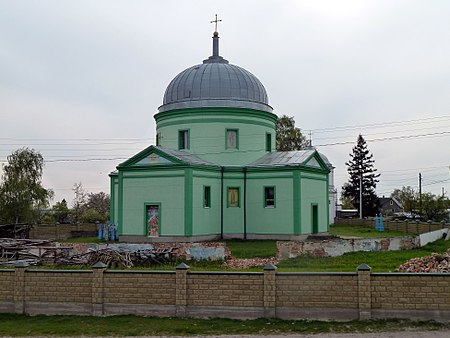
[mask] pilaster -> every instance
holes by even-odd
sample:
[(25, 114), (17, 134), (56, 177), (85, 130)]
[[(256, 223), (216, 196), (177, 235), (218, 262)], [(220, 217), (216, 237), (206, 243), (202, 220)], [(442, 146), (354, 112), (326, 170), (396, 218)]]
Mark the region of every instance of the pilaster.
[(176, 268), (176, 316), (181, 317), (186, 316), (187, 298), (187, 275), (189, 271), (189, 266), (184, 263), (180, 263)]
[(359, 319), (362, 320), (367, 319), (371, 319), (371, 269), (367, 264), (362, 264), (357, 268), (358, 272), (358, 299)]
[(26, 295), (25, 286), (25, 274), (28, 267), (28, 263), (22, 262), (18, 262), (15, 266), (14, 290), (14, 309), (15, 313), (20, 314), (25, 314), (25, 293)]
[(108, 266), (100, 261), (92, 266), (93, 270), (92, 289), (92, 316), (104, 316), (104, 272)]
[(274, 264), (269, 264), (264, 267), (264, 293), (263, 297), (264, 311), (264, 318), (276, 318), (276, 272), (277, 268)]

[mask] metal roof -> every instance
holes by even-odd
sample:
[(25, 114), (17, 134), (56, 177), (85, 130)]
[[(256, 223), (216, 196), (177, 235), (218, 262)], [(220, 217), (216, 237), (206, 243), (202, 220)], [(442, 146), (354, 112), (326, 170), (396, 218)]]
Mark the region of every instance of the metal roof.
[(176, 150), (164, 147), (154, 147), (156, 148), (171, 156), (176, 158), (179, 160), (189, 164), (198, 165), (218, 166), (220, 166), (216, 164), (205, 160), (197, 156), (192, 154), (185, 150)]
[(163, 100), (163, 105), (159, 107), (159, 112), (177, 109), (187, 108), (218, 107), (246, 108), (272, 112), (272, 108), (268, 103), (268, 95), (262, 83), (250, 72), (238, 66), (229, 63), (219, 55), (218, 46), (218, 35), (213, 35), (213, 55), (199, 64), (186, 69), (177, 75), (169, 84), (165, 92)]
[(249, 165), (251, 166), (282, 165), (296, 165), (303, 164), (316, 150), (300, 150), (298, 151), (282, 151), (272, 152), (266, 155), (254, 162)]

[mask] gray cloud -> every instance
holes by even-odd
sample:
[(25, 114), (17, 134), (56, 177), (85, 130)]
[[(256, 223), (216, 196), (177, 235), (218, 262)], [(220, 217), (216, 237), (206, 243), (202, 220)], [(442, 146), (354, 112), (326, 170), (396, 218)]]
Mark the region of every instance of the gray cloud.
[[(212, 25), (208, 24), (216, 12), (224, 20), (219, 27), (222, 55), (234, 63), (248, 69), (260, 79), (268, 90), (270, 101), (277, 113), (294, 116), (298, 125), (307, 133), (309, 129), (409, 120), (450, 115), (449, 93), (450, 89), (450, 23), (448, 19), (450, 4), (446, 1), (324, 1), (188, 1), (43, 1), (0, 1), (0, 103), (1, 115), (0, 134), (2, 138), (33, 139), (21, 141), (1, 141), (0, 157), (2, 161), (20, 144), (39, 149), (47, 160), (80, 157), (128, 157), (155, 140), (155, 126), (153, 115), (161, 103), (165, 88), (172, 78), (185, 68), (200, 62), (210, 54)], [(382, 177), (378, 191), (387, 195), (390, 189), (403, 185), (417, 185), (416, 175), (420, 169), (430, 182), (449, 177), (450, 149), (448, 136), (368, 143)], [(47, 162), (45, 183), (56, 190), (57, 198), (72, 199), (71, 186), (81, 180), (90, 191), (108, 190), (107, 175), (121, 160), (101, 162)], [(419, 123), (380, 128), (363, 127), (346, 131), (313, 132), (314, 144), (324, 144), (347, 140), (355, 141), (359, 131), (369, 139), (404, 134), (420, 134), (435, 131), (450, 131), (450, 120), (434, 123)], [(346, 162), (353, 144), (319, 147), (336, 166), (336, 183), (339, 188), (346, 180)], [(148, 140), (118, 145), (76, 145), (67, 141), (50, 141), (61, 145), (42, 145), (42, 139), (64, 139), (138, 138)], [(449, 191), (449, 181), (427, 186), (430, 191), (438, 194), (442, 186)]]

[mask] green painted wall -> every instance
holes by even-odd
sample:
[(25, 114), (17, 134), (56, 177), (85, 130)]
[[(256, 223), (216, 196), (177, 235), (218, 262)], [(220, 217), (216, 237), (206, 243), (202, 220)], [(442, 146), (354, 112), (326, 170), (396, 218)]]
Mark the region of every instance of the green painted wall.
[[(221, 201), (221, 182), (220, 173), (216, 173), (213, 175), (202, 172), (194, 172), (193, 183), (193, 235), (197, 235), (220, 234), (221, 226), (220, 219), (221, 209), (220, 211)], [(205, 208), (203, 204), (204, 190), (204, 186), (209, 186), (211, 190), (211, 208)], [(215, 176), (215, 178), (211, 178), (210, 176)]]
[[(266, 134), (270, 133), (272, 137), (272, 150), (275, 150), (275, 123), (257, 114), (253, 116), (239, 111), (232, 113), (225, 114), (219, 111), (215, 112), (208, 111), (208, 115), (196, 114), (180, 114), (176, 116), (159, 121), (157, 125), (157, 133), (161, 136), (161, 146), (174, 149), (178, 149), (178, 136), (179, 130), (189, 130), (189, 151), (200, 156), (205, 159), (214, 163), (229, 165), (238, 165), (247, 164), (252, 162), (266, 154)], [(238, 149), (226, 149), (226, 129), (234, 129), (238, 130)]]
[[(147, 236), (146, 227), (145, 207), (149, 204), (160, 204), (160, 236), (193, 236), (215, 234), (220, 234), (223, 219), (223, 234), (303, 234), (312, 232), (312, 205), (318, 205), (318, 232), (328, 231), (328, 179), (326, 174), (317, 169), (299, 166), (295, 167), (259, 168), (247, 168), (240, 166), (226, 166), (221, 169), (214, 167), (206, 167), (175, 164), (160, 166), (155, 165), (127, 167), (119, 167), (118, 176), (111, 178), (111, 220), (119, 225), (119, 234), (128, 235)], [(275, 207), (265, 205), (265, 187), (275, 187)], [(239, 192), (239, 206), (231, 206), (228, 200), (229, 188), (237, 188)], [(211, 207), (204, 207), (204, 186), (211, 188)]]
[(118, 195), (118, 179), (119, 178), (116, 177), (112, 178), (112, 192), (111, 196), (113, 196), (111, 199), (112, 209), (113, 207), (113, 212), (110, 216), (110, 221), (114, 224), (118, 225), (118, 210), (119, 206)]
[[(242, 234), (244, 231), (244, 204), (243, 178), (224, 178), (224, 187), (223, 192), (224, 194), (223, 199), (224, 203), (223, 210), (224, 210), (223, 221), (224, 234), (234, 234), (238, 233)], [(228, 207), (227, 202), (228, 187), (235, 187), (239, 188), (239, 207)], [(232, 176), (237, 176), (237, 174), (233, 174)], [(240, 176), (243, 177), (241, 173)]]
[[(285, 178), (270, 178), (275, 177), (281, 173), (273, 172), (264, 176), (267, 178), (256, 178), (251, 174), (248, 175), (247, 186), (247, 232), (257, 234), (293, 234), (293, 214), (292, 210), (293, 188), (293, 183), (292, 173)], [(264, 206), (264, 187), (275, 186), (275, 207), (273, 208)]]
[(328, 209), (327, 188), (328, 190), (326, 175), (323, 175), (321, 180), (315, 179), (303, 178), (303, 172), (300, 180), (301, 188), (301, 233), (312, 233), (312, 204), (318, 204), (318, 218), (319, 232), (324, 232), (328, 231)]
[[(165, 172), (161, 171), (150, 172), (154, 177), (129, 177), (135, 175), (135, 172), (123, 172), (123, 198), (122, 235), (145, 235), (146, 226), (144, 217), (145, 215), (145, 203), (161, 203), (160, 224), (160, 235), (179, 235), (183, 236), (185, 232), (184, 226), (185, 222), (184, 205), (184, 170), (179, 170), (178, 172), (170, 171), (171, 176), (163, 178)], [(178, 174), (180, 177), (173, 177), (172, 174)]]

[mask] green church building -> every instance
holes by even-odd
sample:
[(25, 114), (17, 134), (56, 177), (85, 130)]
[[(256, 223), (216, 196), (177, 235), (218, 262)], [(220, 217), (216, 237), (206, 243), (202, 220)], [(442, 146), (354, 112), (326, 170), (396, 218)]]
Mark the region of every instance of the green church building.
[(118, 225), (120, 241), (147, 242), (170, 241), (197, 241), (223, 238), (267, 239), (299, 239), (303, 235), (328, 231), (330, 202), (329, 189), (332, 166), (324, 156), (311, 147), (307, 150), (280, 152), (275, 149), (275, 126), (277, 118), (269, 104), (265, 88), (255, 76), (246, 70), (230, 63), (219, 55), (219, 37), (216, 31), (213, 36), (213, 53), (208, 59), (181, 72), (171, 81), (165, 92), (162, 104), (155, 115), (157, 136), (156, 145), (152, 145), (117, 166), (117, 170), (110, 174), (111, 194), (111, 222)]

